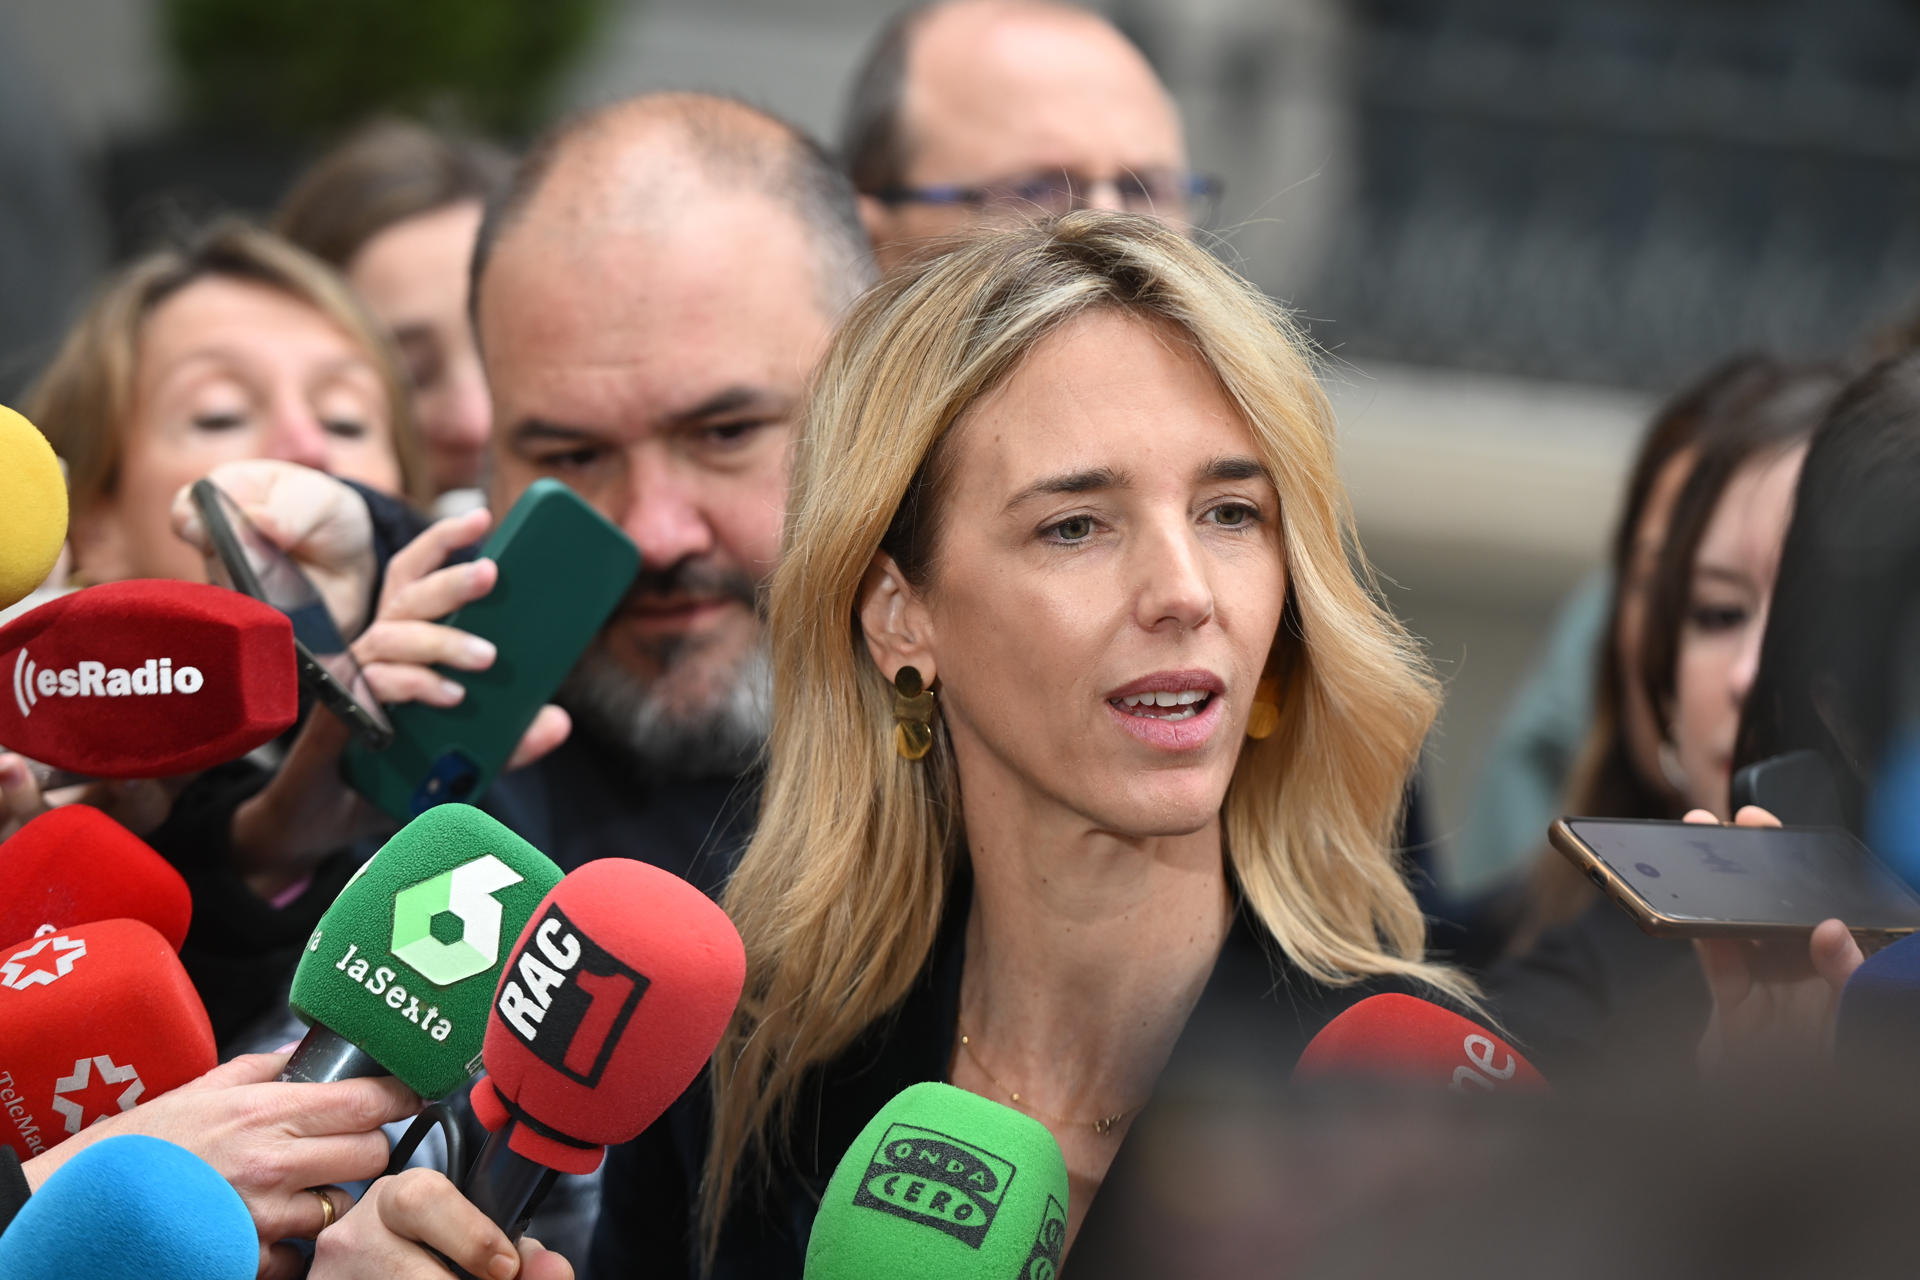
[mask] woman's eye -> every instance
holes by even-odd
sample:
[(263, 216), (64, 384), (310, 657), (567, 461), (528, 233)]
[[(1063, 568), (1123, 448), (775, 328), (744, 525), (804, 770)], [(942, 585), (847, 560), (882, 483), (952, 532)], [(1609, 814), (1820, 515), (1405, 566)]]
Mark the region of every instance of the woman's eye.
[(1723, 632), (1733, 630), (1745, 624), (1748, 618), (1748, 611), (1742, 606), (1696, 605), (1689, 610), (1688, 621), (1695, 629), (1705, 632)]
[(198, 430), (213, 432), (229, 431), (242, 427), (246, 421), (245, 414), (238, 412), (207, 412), (194, 415), (191, 420), (194, 427)]
[(1092, 517), (1083, 515), (1068, 518), (1051, 525), (1047, 531), (1053, 541), (1064, 543), (1078, 543), (1088, 540), (1094, 531), (1094, 522)]
[(338, 438), (355, 440), (364, 438), (368, 432), (367, 424), (361, 420), (346, 418), (327, 418), (322, 420), (322, 427), (328, 434)]
[(1256, 523), (1258, 518), (1258, 513), (1252, 506), (1242, 503), (1227, 503), (1209, 510), (1208, 516), (1214, 524), (1224, 528), (1240, 528)]

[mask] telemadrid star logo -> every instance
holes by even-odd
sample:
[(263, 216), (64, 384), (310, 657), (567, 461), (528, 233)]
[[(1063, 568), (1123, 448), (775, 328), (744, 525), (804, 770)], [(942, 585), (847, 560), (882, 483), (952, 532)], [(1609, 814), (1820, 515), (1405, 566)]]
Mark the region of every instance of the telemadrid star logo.
[(86, 955), (86, 945), (84, 939), (69, 939), (63, 935), (55, 934), (41, 939), (12, 955), (0, 968), (0, 987), (21, 991), (34, 985), (48, 985), (69, 973), (78, 959)]
[[(72, 1074), (56, 1080), (52, 1106), (64, 1119), (65, 1130), (70, 1135), (78, 1133), (83, 1126), (84, 1106), (64, 1096), (88, 1088), (92, 1071), (97, 1069), (101, 1084), (129, 1086), (114, 1099), (118, 1111), (127, 1111), (137, 1104), (145, 1088), (133, 1065), (117, 1066), (107, 1054), (76, 1059)], [(96, 1121), (112, 1113), (103, 1111)]]

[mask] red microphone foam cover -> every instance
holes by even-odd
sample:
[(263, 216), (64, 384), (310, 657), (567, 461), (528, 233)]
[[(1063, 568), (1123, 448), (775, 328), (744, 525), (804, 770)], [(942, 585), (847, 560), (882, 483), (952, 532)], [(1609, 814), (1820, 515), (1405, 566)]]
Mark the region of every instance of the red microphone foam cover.
[(536, 909), (504, 968), (482, 1050), (487, 1075), (472, 1091), (475, 1113), (490, 1131), (517, 1117), (508, 1146), (531, 1161), (565, 1172), (585, 1173), (597, 1168), (607, 1144), (629, 1141), (650, 1125), (692, 1083), (711, 1055), (738, 1002), (745, 975), (744, 948), (731, 921), (712, 900), (684, 880), (649, 864), (618, 858), (589, 862), (565, 876)]
[(26, 1159), (54, 1146), (88, 1126), (196, 1078), (216, 1065), (214, 1038), (206, 1012), (167, 940), (139, 920), (116, 919), (63, 929), (0, 951), (0, 1139)]
[(221, 587), (176, 581), (130, 580), (93, 586), (58, 598), (0, 626), (0, 744), (38, 761), (91, 776), (114, 778), (161, 777), (196, 771), (241, 756), (292, 726), (297, 715), (298, 691), (291, 623), (272, 607)]
[(1383, 994), (1360, 1001), (1329, 1022), (1305, 1049), (1292, 1074), (1296, 1082), (1333, 1077), (1372, 1077), (1442, 1087), (1461, 1093), (1546, 1090), (1546, 1082), (1532, 1065), (1503, 1040), (1465, 1018), (1432, 1003), (1402, 994)]
[(83, 804), (68, 804), (34, 817), (0, 847), (0, 945), (32, 939), (43, 927), (65, 928), (117, 917), (140, 920), (159, 932), (177, 952), (185, 937), (191, 917), (191, 895), (179, 872), (148, 845), (102, 811)]

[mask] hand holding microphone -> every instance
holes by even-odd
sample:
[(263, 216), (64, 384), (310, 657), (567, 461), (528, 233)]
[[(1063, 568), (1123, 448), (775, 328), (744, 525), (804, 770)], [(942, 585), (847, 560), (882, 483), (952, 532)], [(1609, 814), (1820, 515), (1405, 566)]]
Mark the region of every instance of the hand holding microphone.
[[(315, 1277), (445, 1276), (434, 1250), (471, 1277), (565, 1280), (572, 1272), (563, 1260), (520, 1237), (558, 1172), (587, 1173), (599, 1166), (607, 1144), (631, 1140), (647, 1127), (691, 1084), (710, 1056), (740, 996), (746, 961), (739, 937), (720, 908), (691, 885), (654, 866), (621, 858), (587, 863), (560, 881), (527, 919), (501, 973), (484, 1041), (487, 1075), (473, 1088), (474, 1111), (491, 1136), (457, 1188), (437, 1174), (414, 1170), (378, 1182), (345, 1221), (319, 1238)], [(459, 805), (431, 808), (416, 824)]]
[(310, 1280), (447, 1280), (447, 1267), (426, 1251), (434, 1251), (469, 1274), (493, 1280), (572, 1280), (574, 1271), (566, 1259), (526, 1237), (510, 1242), (505, 1232), (463, 1196), (445, 1176), (433, 1170), (416, 1168), (377, 1181), (343, 1219), (319, 1236)]
[(176, 1143), (211, 1165), (236, 1190), (253, 1223), (261, 1275), (288, 1274), (296, 1259), (292, 1249), (278, 1241), (312, 1238), (351, 1207), (350, 1198), (334, 1184), (376, 1178), (386, 1166), (390, 1149), (380, 1126), (416, 1113), (421, 1100), (391, 1077), (350, 1080), (322, 1085), (277, 1082), (286, 1054), (238, 1057), (179, 1087), (83, 1130), (80, 1136), (22, 1165), (30, 1185), (39, 1186), (96, 1143), (122, 1134), (142, 1134)]

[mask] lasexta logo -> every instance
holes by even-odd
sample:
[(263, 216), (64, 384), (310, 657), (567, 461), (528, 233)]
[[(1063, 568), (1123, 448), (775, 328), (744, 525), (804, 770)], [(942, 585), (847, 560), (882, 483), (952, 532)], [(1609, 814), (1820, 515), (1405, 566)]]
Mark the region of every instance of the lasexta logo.
[(1012, 1164), (980, 1148), (938, 1132), (898, 1123), (888, 1128), (855, 1192), (853, 1204), (886, 1212), (942, 1231), (970, 1248), (981, 1247), (1016, 1169)]
[(503, 910), (494, 895), (524, 878), (492, 854), (482, 856), (399, 891), (395, 897), (390, 953), (438, 986), (448, 986), (492, 969), (499, 956)]
[(135, 1107), (144, 1091), (143, 1083), (133, 1065), (117, 1066), (107, 1054), (76, 1059), (71, 1075), (56, 1079), (52, 1107), (63, 1117), (65, 1130), (70, 1136), (98, 1120)]
[(64, 669), (38, 666), (25, 648), (18, 651), (12, 674), (12, 691), (23, 718), (29, 717), (41, 698), (119, 697), (197, 694), (204, 685), (203, 672), (191, 665), (174, 666), (172, 657), (152, 658), (131, 668), (110, 668), (100, 661), (83, 661)]
[(31, 945), (16, 952), (0, 965), (0, 987), (19, 990), (38, 985), (48, 985), (71, 972), (76, 962), (86, 955), (85, 939), (71, 939), (63, 935), (43, 936)]
[(503, 1023), (544, 1062), (580, 1084), (596, 1087), (627, 1023), (649, 985), (649, 980), (576, 928), (557, 905), (549, 904), (518, 956), (511, 961), (496, 1005)]

